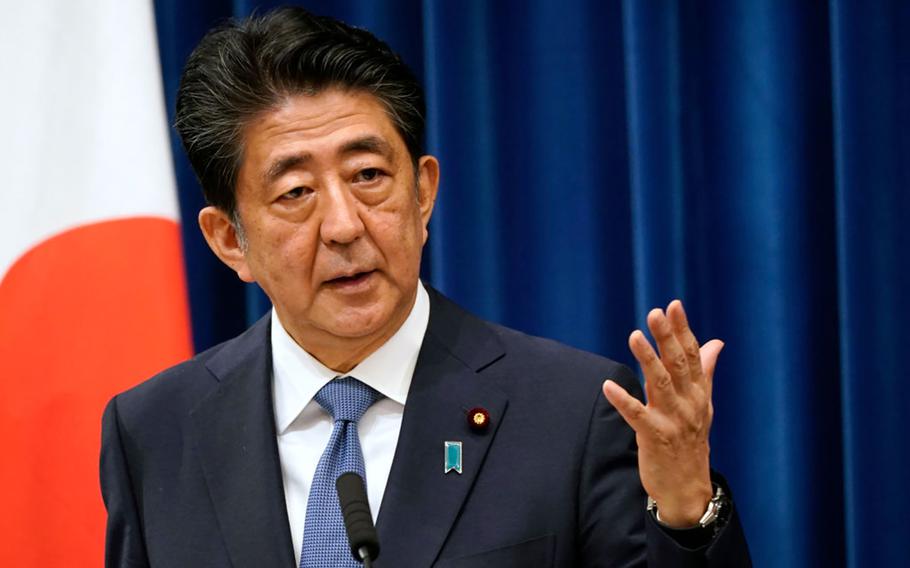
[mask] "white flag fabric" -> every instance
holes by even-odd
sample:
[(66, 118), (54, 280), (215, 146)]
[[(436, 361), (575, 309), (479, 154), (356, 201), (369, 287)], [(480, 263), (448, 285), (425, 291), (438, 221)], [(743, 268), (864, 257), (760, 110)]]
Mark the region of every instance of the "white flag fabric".
[(32, 0), (4, 8), (0, 24), (0, 125), (0, 403), (0, 426), (3, 442), (0, 487), (4, 513), (0, 518), (0, 566), (100, 566), (102, 561), (105, 516), (97, 481), (101, 412), (109, 397), (192, 353), (178, 219), (178, 210), (151, 1), (76, 1)]

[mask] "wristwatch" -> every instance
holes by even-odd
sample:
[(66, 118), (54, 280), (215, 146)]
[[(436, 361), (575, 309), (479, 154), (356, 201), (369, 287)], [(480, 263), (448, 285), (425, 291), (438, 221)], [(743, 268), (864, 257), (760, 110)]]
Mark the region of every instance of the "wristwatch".
[[(728, 500), (722, 488), (715, 483), (714, 486), (715, 492), (708, 504), (705, 512), (699, 520), (697, 524), (690, 528), (706, 528), (716, 523), (728, 507)], [(653, 514), (656, 521), (667, 528), (673, 528), (665, 524), (661, 519), (656, 501), (648, 495), (647, 504), (647, 510)]]

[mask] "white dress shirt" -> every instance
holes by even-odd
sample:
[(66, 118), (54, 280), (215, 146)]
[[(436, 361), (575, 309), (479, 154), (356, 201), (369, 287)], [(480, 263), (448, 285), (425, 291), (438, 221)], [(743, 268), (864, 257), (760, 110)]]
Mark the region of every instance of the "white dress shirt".
[(273, 358), (273, 403), (275, 414), (278, 447), (288, 515), (296, 559), (300, 559), (308, 495), (318, 462), (328, 442), (333, 426), (332, 416), (312, 399), (324, 385), (334, 378), (342, 376), (353, 376), (386, 396), (368, 409), (357, 425), (365, 460), (367, 493), (374, 521), (377, 517), (398, 440), (405, 402), (429, 318), (429, 296), (420, 282), (415, 303), (405, 322), (389, 340), (348, 373), (340, 374), (328, 368), (300, 347), (285, 330), (273, 307), (271, 323), (271, 339)]

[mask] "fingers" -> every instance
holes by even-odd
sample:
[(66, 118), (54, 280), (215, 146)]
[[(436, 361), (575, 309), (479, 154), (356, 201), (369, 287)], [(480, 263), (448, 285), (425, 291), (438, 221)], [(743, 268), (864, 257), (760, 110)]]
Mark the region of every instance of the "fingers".
[(644, 425), (647, 409), (641, 402), (612, 380), (606, 380), (603, 385), (603, 392), (608, 401), (616, 408), (619, 413), (632, 429), (638, 432)]
[(692, 378), (690, 376), (690, 363), (686, 353), (676, 336), (674, 328), (662, 310), (654, 309), (648, 314), (647, 324), (657, 344), (661, 360), (664, 366), (669, 373), (675, 388), (681, 395), (687, 391)]
[(640, 330), (636, 330), (629, 336), (629, 347), (633, 354), (640, 364), (645, 380), (645, 388), (648, 404), (654, 404), (667, 408), (674, 406), (674, 400), (678, 396), (674, 386), (672, 377), (650, 343)]
[(703, 388), (708, 380), (705, 363), (710, 363), (712, 376), (718, 353), (723, 344), (703, 351), (690, 327), (682, 302), (674, 299), (668, 306), (666, 313), (656, 307), (647, 315), (647, 325), (656, 342), (656, 353), (642, 333), (637, 330), (630, 336), (629, 345), (642, 367), (646, 380), (646, 390), (650, 401), (653, 396), (661, 397), (661, 393), (675, 390), (679, 395), (688, 396), (690, 384), (701, 383)]
[(680, 300), (673, 300), (669, 305), (667, 309), (667, 316), (674, 334), (682, 349), (686, 356), (689, 372), (689, 378), (693, 381), (699, 381), (704, 378), (702, 361), (701, 360), (699, 344), (689, 325), (683, 305)]
[(723, 341), (715, 339), (706, 343), (700, 350), (700, 363), (702, 367), (706, 382), (706, 391), (709, 399), (711, 398), (713, 387), (713, 377), (718, 357), (725, 345)]
[(658, 406), (669, 409), (678, 405), (681, 397), (698, 401), (711, 400), (714, 370), (718, 356), (724, 344), (718, 340), (713, 340), (700, 347), (697, 339), (691, 329), (681, 301), (675, 300), (668, 305), (666, 313), (656, 308), (647, 315), (647, 324), (657, 344), (657, 352), (639, 329), (629, 336), (629, 347), (641, 366), (644, 377), (648, 404), (654, 403)]

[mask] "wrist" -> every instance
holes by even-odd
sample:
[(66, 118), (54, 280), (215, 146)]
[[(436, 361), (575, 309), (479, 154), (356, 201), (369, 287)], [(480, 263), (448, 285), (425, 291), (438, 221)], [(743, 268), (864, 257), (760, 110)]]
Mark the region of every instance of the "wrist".
[(713, 485), (709, 482), (706, 486), (701, 486), (694, 488), (683, 497), (677, 497), (673, 498), (663, 497), (659, 500), (649, 499), (649, 508), (654, 510), (657, 520), (668, 527), (678, 529), (698, 526), (714, 496)]

